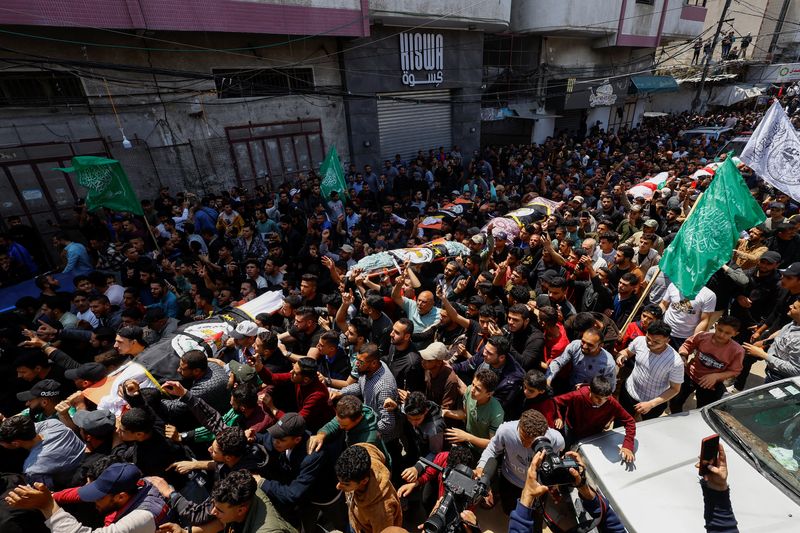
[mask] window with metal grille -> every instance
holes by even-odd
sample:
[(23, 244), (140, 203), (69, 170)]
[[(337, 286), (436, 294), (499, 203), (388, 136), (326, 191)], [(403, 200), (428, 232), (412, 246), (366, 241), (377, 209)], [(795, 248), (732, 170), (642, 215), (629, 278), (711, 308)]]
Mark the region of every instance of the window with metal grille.
[(6, 72), (0, 73), (0, 106), (33, 106), (67, 104), (81, 104), (86, 103), (86, 94), (81, 79), (71, 73), (35, 71), (37, 72)]
[(312, 68), (285, 68), (283, 69), (261, 69), (255, 70), (249, 69), (245, 70), (237, 69), (216, 69), (212, 71), (217, 91), (218, 98), (236, 98), (266, 96), (280, 94), (290, 94), (296, 92), (304, 92), (314, 88), (314, 77)]

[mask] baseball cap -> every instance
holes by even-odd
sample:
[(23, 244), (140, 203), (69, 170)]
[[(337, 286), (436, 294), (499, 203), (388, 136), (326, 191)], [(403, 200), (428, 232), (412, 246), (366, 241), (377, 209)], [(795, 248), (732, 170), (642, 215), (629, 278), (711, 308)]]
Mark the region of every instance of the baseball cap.
[(443, 361), (449, 359), (448, 351), (446, 345), (441, 342), (433, 342), (425, 348), (419, 351), (420, 355), (423, 360), (432, 361), (436, 360)]
[(37, 398), (55, 398), (61, 396), (61, 385), (57, 381), (50, 379), (45, 379), (35, 383), (30, 390), (21, 392), (16, 394), (18, 401), (25, 402)]
[(341, 251), (352, 254), (354, 252), (354, 248), (351, 245), (345, 244), (340, 247), (340, 249)]
[(255, 380), (257, 374), (254, 368), (248, 365), (232, 360), (227, 364), (237, 383), (248, 383)]
[(640, 205), (636, 204), (631, 206), (631, 211), (640, 212), (642, 209)]
[(112, 434), (116, 428), (116, 418), (110, 411), (100, 409), (93, 411), (79, 410), (71, 417), (76, 426), (83, 430), (87, 433), (94, 436), (106, 436)]
[(578, 195), (577, 195), (572, 198), (572, 201), (574, 201), (578, 203), (583, 204), (585, 200), (582, 196)]
[(800, 262), (795, 262), (788, 266), (787, 268), (779, 270), (780, 273), (785, 276), (790, 276), (795, 277), (800, 276)]
[(79, 367), (67, 370), (64, 373), (65, 378), (71, 380), (75, 380), (77, 379), (90, 381), (94, 383), (98, 382), (105, 378), (107, 374), (107, 369), (102, 364), (94, 362), (90, 362), (79, 365)]
[(648, 219), (648, 220), (644, 222), (644, 226), (646, 226), (652, 228), (657, 228), (658, 226), (658, 222), (654, 219)]
[(772, 209), (785, 209), (785, 207), (783, 203), (779, 202), (772, 202), (769, 204), (769, 208)]
[(244, 321), (237, 324), (236, 329), (231, 332), (230, 336), (235, 339), (242, 339), (246, 337), (255, 337), (258, 333), (258, 325), (251, 321)]
[(499, 232), (493, 236), (498, 240), (502, 240), (504, 241), (508, 239), (508, 236), (506, 232)]
[(302, 436), (306, 429), (306, 423), (302, 416), (296, 413), (286, 413), (279, 421), (267, 430), (273, 439), (281, 439), (290, 436)]
[(471, 240), (473, 243), (483, 245), (484, 243), (484, 238), (481, 234), (476, 234), (471, 237)]
[(781, 262), (783, 260), (779, 252), (773, 251), (767, 251), (762, 254), (759, 258), (759, 260), (763, 260), (773, 264)]
[(117, 463), (109, 465), (96, 480), (88, 484), (78, 488), (78, 494), (81, 500), (85, 502), (95, 502), (108, 495), (116, 494), (122, 492), (135, 492), (138, 488), (138, 483), (142, 477), (142, 473), (136, 465), (129, 463)]

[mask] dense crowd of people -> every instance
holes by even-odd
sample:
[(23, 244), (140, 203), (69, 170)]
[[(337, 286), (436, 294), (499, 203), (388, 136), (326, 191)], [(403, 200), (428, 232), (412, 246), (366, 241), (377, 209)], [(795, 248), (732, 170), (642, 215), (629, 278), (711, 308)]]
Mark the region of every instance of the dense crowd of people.
[[(75, 219), (53, 239), (61, 273), (73, 274), (72, 286), (62, 286), (48, 263), (49, 250), (22, 220), (10, 216), (0, 242), (0, 284), (6, 288), (33, 276), (40, 295), (23, 297), (3, 318), (0, 336), (1, 485), (0, 520), (2, 532), (86, 532), (113, 525), (108, 531), (137, 533), (199, 531), (253, 532), (334, 530), (377, 533), (391, 527), (417, 528), (445, 493), (441, 474), (422, 459), (443, 467), (468, 466), (479, 478), (490, 459), (502, 459), (490, 496), (480, 504), (509, 514), (511, 531), (542, 530), (534, 500), (545, 493), (534, 474), (544, 455), (533, 453), (533, 441), (545, 437), (557, 452), (614, 424), (625, 428), (620, 460), (634, 463), (636, 422), (712, 403), (730, 391), (745, 389), (752, 364), (765, 359), (767, 381), (800, 375), (800, 220), (797, 203), (744, 168), (743, 177), (768, 218), (743, 236), (732, 256), (696, 296), (687, 299), (657, 266), (711, 176), (695, 177), (721, 151), (726, 138), (680, 137), (681, 129), (722, 124), (739, 132), (754, 129), (760, 113), (728, 111), (704, 115), (684, 114), (646, 120), (641, 127), (611, 133), (594, 127), (580, 140), (562, 134), (539, 145), (490, 146), (471, 155), (443, 148), (345, 171), (349, 190), (323, 197), (317, 174), (302, 175), (277, 187), (236, 188), (203, 197), (162, 188), (154, 200), (143, 200), (144, 217), (76, 206)], [(358, 269), (358, 260), (382, 251), (416, 246), (440, 238), (461, 242), (470, 250), (464, 256), (373, 271)], [(231, 323), (219, 338), (170, 342), (188, 326), (209, 321), (270, 291), (282, 291), (280, 310)], [(497, 220), (539, 196), (561, 204), (510, 234), (498, 230)], [(575, 483), (587, 509), (602, 515), (604, 531), (623, 531), (614, 509), (575, 472)], [(665, 186), (648, 198), (626, 194), (632, 186), (660, 172), (670, 173)], [(724, 464), (706, 474), (705, 492), (725, 494)], [(714, 519), (718, 531), (736, 531), (734, 515), (723, 504)], [(635, 306), (649, 284), (643, 307)]]

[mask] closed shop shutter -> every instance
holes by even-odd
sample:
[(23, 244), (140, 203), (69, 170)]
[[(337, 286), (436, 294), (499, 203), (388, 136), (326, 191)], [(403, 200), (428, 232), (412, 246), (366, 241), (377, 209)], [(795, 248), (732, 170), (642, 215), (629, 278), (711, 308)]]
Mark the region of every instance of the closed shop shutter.
[(560, 132), (565, 131), (570, 135), (575, 135), (580, 127), (582, 118), (582, 113), (585, 111), (581, 109), (576, 109), (572, 110), (566, 110), (561, 113), (562, 116), (555, 120), (555, 131), (557, 135)]
[(394, 159), (395, 154), (401, 154), (403, 160), (416, 155), (419, 150), (427, 151), (442, 146), (449, 151), (452, 145), (450, 90), (445, 90), (422, 91), (389, 93), (380, 93), (377, 101), (380, 148), (383, 159)]

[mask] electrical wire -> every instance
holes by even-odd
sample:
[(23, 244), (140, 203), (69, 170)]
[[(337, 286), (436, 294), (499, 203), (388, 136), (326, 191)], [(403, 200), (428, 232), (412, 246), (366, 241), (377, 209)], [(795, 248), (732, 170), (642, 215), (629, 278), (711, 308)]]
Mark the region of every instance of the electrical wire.
[[(367, 46), (371, 46), (381, 41), (395, 37), (403, 32), (399, 32), (379, 38), (371, 40), (366, 42), (344, 50), (326, 54), (322, 56), (317, 57), (312, 61), (319, 61), (343, 53), (349, 52), (355, 49)], [(604, 76), (597, 79), (579, 80), (575, 83), (591, 83), (608, 79), (614, 79), (640, 73), (650, 72), (663, 61), (654, 63), (646, 69), (635, 72), (628, 72), (618, 75)], [(448, 17), (477, 5), (486, 0), (481, 0), (454, 12), (437, 17), (432, 20), (423, 23), (413, 28), (402, 31), (411, 31), (433, 24), (437, 21)], [(226, 49), (214, 49), (189, 45), (183, 43), (150, 37), (143, 38), (173, 44), (191, 46), (206, 51), (239, 55), (246, 55), (236, 52), (232, 52)], [(314, 96), (329, 97), (333, 96), (348, 97), (368, 97), (375, 98), (379, 96), (375, 95), (356, 95), (342, 92), (338, 95), (333, 93), (324, 94), (310, 94), (299, 91), (289, 91), (294, 94), (305, 94), (308, 96)], [(206, 80), (213, 79), (213, 76), (206, 73), (193, 73), (196, 78), (188, 83), (201, 83)], [(586, 26), (595, 26), (605, 24), (612, 22), (619, 21), (619, 17), (614, 19), (593, 23)], [(111, 31), (114, 33), (120, 33), (126, 36), (131, 37), (128, 33), (102, 28), (92, 28), (107, 31)], [(317, 68), (331, 68), (341, 73), (345, 69), (317, 65)], [(305, 65), (313, 62), (305, 60), (298, 63), (287, 63), (290, 65)], [(640, 63), (642, 59), (638, 59), (625, 64), (618, 65), (617, 68), (622, 67), (623, 65)], [(95, 68), (118, 68), (120, 65), (106, 66), (95, 65)], [(623, 20), (637, 18), (651, 15), (635, 15), (628, 17), (624, 17)], [(122, 104), (127, 107), (141, 105), (151, 105), (151, 102), (138, 104)], [(190, 97), (200, 94), (208, 94), (209, 91), (195, 91)], [(255, 58), (261, 60), (266, 59), (259, 56), (253, 56), (248, 54), (245, 56), (250, 59)], [(530, 92), (532, 89), (527, 88), (517, 91), (511, 91), (511, 93), (520, 92)], [(269, 95), (261, 98), (274, 98), (286, 95)], [(668, 9), (667, 11), (682, 9), (682, 5), (676, 8)], [(165, 74), (170, 76), (174, 76), (174, 70)], [(140, 66), (132, 70), (145, 71)], [(181, 103), (177, 99), (166, 103)], [(5, 8), (0, 8), (0, 10), (19, 12)], [(370, 75), (381, 75), (380, 73), (370, 72)], [(160, 92), (157, 81), (156, 79), (156, 84), (157, 92)], [(481, 99), (492, 96), (483, 94)], [(448, 100), (447, 103), (459, 103), (452, 100)], [(474, 99), (473, 101), (465, 101), (462, 103), (475, 103)], [(123, 83), (130, 83), (130, 80), (120, 81)], [(675, 45), (685, 47), (685, 43)], [(413, 95), (409, 95), (409, 99), (413, 101)], [(665, 60), (673, 59), (674, 54)], [(502, 94), (509, 94), (509, 91), (503, 91)], [(151, 68), (149, 74), (155, 75)], [(392, 74), (386, 74), (386, 76), (396, 77)], [(596, 71), (596, 67), (592, 67), (592, 72)], [(18, 54), (22, 52), (12, 51)], [(188, 81), (191, 78), (183, 78)], [(448, 80), (457, 82), (460, 80)], [(210, 101), (208, 105), (214, 105)], [(93, 43), (82, 43), (85, 45)], [(53, 61), (49, 57), (48, 61)], [(555, 87), (559, 87), (558, 83)], [(553, 85), (548, 86), (553, 88)], [(316, 86), (315, 89), (320, 89)], [(31, 36), (35, 38), (38, 36)], [(390, 52), (393, 54), (397, 52)], [(181, 74), (188, 74), (184, 72)], [(136, 96), (135, 94), (129, 96)]]
[[(478, 0), (473, 3), (451, 12), (433, 18), (410, 28), (359, 44), (315, 58), (315, 61), (328, 59), (364, 47), (373, 45), (382, 41), (396, 37), (402, 33), (411, 31), (433, 25), (437, 22), (451, 17), (489, 0)], [(143, 39), (166, 43), (181, 46), (191, 47), (202, 51), (224, 53), (243, 56), (250, 59), (254, 58), (264, 60), (268, 59), (253, 55), (199, 46), (155, 37), (148, 36)], [(581, 26), (587, 28), (605, 25), (616, 22), (652, 16), (652, 12), (636, 15), (596, 22)], [(84, 26), (90, 29), (124, 35), (130, 37), (129, 33), (113, 29), (90, 26)], [(0, 11), (5, 11), (32, 16), (36, 14), (0, 7)], [(284, 68), (301, 65), (303, 63), (289, 62), (280, 66)], [(683, 5), (679, 5), (661, 12), (669, 12), (683, 9)], [(96, 43), (81, 43), (85, 46), (106, 46)], [(422, 16), (430, 16), (429, 14), (418, 13)], [(332, 67), (320, 66), (320, 68), (334, 68)]]

